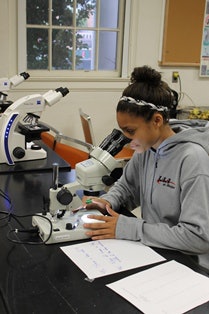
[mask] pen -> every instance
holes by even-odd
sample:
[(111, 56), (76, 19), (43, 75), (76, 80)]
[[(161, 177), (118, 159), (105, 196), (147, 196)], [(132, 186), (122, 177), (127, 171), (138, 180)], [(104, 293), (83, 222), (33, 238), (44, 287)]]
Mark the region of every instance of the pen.
[(93, 203), (92, 199), (87, 199), (85, 203), (88, 204), (92, 204)]
[[(77, 212), (82, 210), (86, 210), (85, 206), (83, 206), (85, 207), (81, 206), (77, 208), (72, 210), (73, 215), (74, 214), (77, 213)], [(85, 201), (86, 205), (91, 204), (93, 203), (92, 199), (88, 199)]]
[(73, 215), (74, 214), (77, 213), (77, 212), (82, 210), (86, 210), (86, 208), (82, 206), (81, 206), (77, 208), (72, 210)]

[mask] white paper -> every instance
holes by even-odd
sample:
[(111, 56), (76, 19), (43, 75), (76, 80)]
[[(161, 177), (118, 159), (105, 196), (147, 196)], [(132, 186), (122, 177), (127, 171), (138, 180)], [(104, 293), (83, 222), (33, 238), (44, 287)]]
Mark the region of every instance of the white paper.
[(92, 279), (138, 267), (162, 261), (166, 260), (165, 259), (149, 247), (145, 246), (139, 242), (124, 240), (109, 239), (111, 240), (91, 241), (68, 246), (62, 247), (61, 248), (66, 255), (86, 274), (89, 279)]
[(208, 301), (209, 301), (209, 278), (200, 274), (181, 264), (174, 261), (170, 261), (133, 275), (107, 285), (110, 288), (133, 304), (145, 314), (181, 314)]

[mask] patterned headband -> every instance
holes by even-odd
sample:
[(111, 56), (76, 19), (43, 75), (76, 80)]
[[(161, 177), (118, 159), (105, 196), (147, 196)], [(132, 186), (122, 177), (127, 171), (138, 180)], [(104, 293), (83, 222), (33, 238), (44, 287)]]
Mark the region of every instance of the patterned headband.
[(150, 109), (159, 111), (163, 112), (161, 111), (167, 111), (168, 109), (168, 108), (163, 106), (159, 107), (158, 107), (155, 105), (151, 103), (148, 103), (142, 100), (140, 101), (133, 98), (132, 97), (122, 96), (119, 101), (123, 101), (134, 104), (141, 106), (149, 106), (150, 108)]

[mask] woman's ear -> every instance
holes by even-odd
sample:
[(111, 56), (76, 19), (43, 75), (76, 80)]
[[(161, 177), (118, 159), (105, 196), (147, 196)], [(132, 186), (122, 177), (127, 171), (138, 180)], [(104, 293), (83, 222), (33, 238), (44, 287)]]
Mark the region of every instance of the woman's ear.
[(161, 114), (157, 113), (156, 112), (153, 116), (153, 122), (155, 126), (161, 126), (163, 123), (163, 118)]

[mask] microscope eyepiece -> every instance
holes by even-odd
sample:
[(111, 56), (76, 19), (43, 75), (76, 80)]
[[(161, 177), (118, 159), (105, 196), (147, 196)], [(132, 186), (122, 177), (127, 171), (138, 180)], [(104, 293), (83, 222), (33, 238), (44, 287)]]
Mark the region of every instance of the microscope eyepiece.
[(120, 137), (116, 140), (112, 142), (110, 146), (107, 148), (107, 152), (109, 152), (113, 157), (121, 151), (124, 145), (128, 144), (131, 140), (130, 139), (126, 137), (121, 133)]
[(118, 139), (122, 133), (121, 131), (117, 129), (113, 129), (113, 130), (102, 142), (99, 146), (101, 149), (106, 150), (107, 150), (109, 146), (110, 146), (112, 142)]
[(113, 129), (112, 133), (107, 136), (102, 142), (99, 146), (102, 149), (106, 151), (112, 155), (113, 156), (114, 156), (122, 150), (123, 146), (131, 141), (131, 140), (124, 135), (121, 131), (117, 129)]
[(69, 93), (69, 89), (67, 88), (59, 87), (61, 88), (57, 88), (56, 91), (61, 93), (63, 96), (63, 97), (67, 95)]
[(30, 77), (29, 73), (25, 72), (23, 72), (19, 74), (25, 79), (25, 80), (29, 78)]

